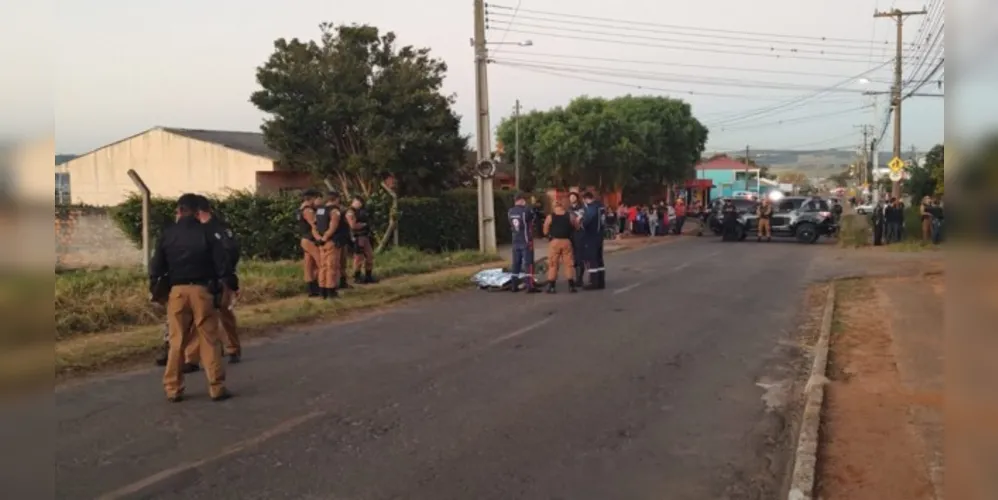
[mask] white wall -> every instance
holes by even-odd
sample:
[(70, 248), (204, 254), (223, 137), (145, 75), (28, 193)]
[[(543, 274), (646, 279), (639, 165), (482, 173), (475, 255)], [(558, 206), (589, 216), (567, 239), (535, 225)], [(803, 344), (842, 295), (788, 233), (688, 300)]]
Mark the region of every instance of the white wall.
[(207, 194), (223, 194), (228, 190), (256, 190), (256, 171), (274, 171), (273, 161), (216, 145), (154, 129), (147, 132), (111, 145), (69, 161), (63, 166), (69, 174), (72, 203), (99, 206), (111, 206), (120, 203), (137, 190), (127, 174), (128, 169), (134, 169), (148, 185), (154, 196), (175, 197), (187, 192)]

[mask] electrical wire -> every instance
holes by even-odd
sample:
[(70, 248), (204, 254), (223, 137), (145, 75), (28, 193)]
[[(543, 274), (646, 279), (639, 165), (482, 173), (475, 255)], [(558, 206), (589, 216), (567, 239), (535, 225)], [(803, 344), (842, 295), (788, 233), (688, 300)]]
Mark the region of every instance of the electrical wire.
[(756, 122), (746, 125), (732, 127), (716, 126), (710, 123), (705, 124), (721, 131), (734, 131), (761, 127), (772, 128), (778, 127), (783, 125), (794, 124), (821, 118), (843, 115), (872, 108), (872, 105), (864, 105), (856, 107), (823, 113), (820, 113), (781, 120), (768, 122)]
[[(667, 29), (692, 30), (697, 32), (727, 34), (752, 35), (790, 40), (814, 40), (826, 42), (856, 43), (863, 45), (869, 45), (869, 41), (860, 39), (846, 38), (838, 38), (818, 36), (792, 35), (721, 29), (715, 28), (672, 25), (631, 20), (626, 20), (546, 11), (525, 9), (520, 9), (519, 12), (527, 14), (536, 14), (554, 16), (562, 18), (586, 20), (617, 23), (629, 26), (646, 26), (663, 28)], [(512, 7), (497, 4), (489, 3), (489, 9), (512, 10)]]
[[(849, 133), (839, 136), (818, 141), (792, 145), (780, 149), (792, 150), (801, 148), (817, 146), (830, 143), (834, 143), (838, 141), (853, 137), (856, 133), (851, 131)], [(832, 148), (824, 148), (825, 150), (842, 149), (853, 148), (851, 144), (846, 146), (839, 146)]]
[[(499, 51), (501, 51), (505, 43), (506, 36), (508, 35), (508, 30), (505, 30), (502, 35), (499, 43), (496, 49), (492, 54), (498, 54)], [(511, 25), (513, 20), (514, 22), (519, 11), (522, 0), (517, 0), (516, 5), (511, 17), (510, 24)]]
[(639, 90), (647, 90), (679, 95), (696, 97), (701, 96), (758, 100), (782, 100), (786, 98), (770, 95), (735, 94), (712, 92), (706, 92), (678, 89), (664, 88), (588, 77), (579, 75), (577, 71), (570, 72), (548, 69), (540, 67), (522, 65), (506, 64), (499, 62), (493, 62), (497, 65), (532, 73), (543, 74), (564, 78), (595, 83), (614, 85)]
[(731, 86), (777, 90), (821, 91), (862, 94), (866, 91), (860, 89), (832, 88), (810, 85), (789, 84), (773, 82), (740, 79), (704, 77), (699, 75), (690, 75), (628, 71), (624, 72), (617, 68), (611, 68), (581, 65), (572, 65), (564, 64), (558, 65), (546, 64), (538, 64), (530, 60), (508, 59), (490, 59), (490, 61), (502, 64), (532, 67), (538, 67), (545, 69), (575, 71), (581, 71), (602, 76), (614, 76), (648, 80), (684, 83), (691, 83), (714, 86)]
[[(649, 66), (669, 66), (719, 70), (749, 72), (770, 74), (808, 76), (834, 78), (846, 78), (849, 76), (844, 74), (822, 73), (801, 71), (768, 69), (764, 68), (734, 67), (723, 65), (710, 65), (683, 63), (659, 60), (638, 60), (557, 53), (546, 53), (530, 51), (506, 51), (506, 55), (560, 59), (571, 59), (628, 64), (637, 64)], [(870, 80), (879, 83), (892, 83), (886, 80)]]
[(906, 94), (901, 99), (906, 99), (911, 96), (915, 94), (918, 90), (928, 83), (932, 77), (942, 69), (945, 61), (941, 59), (931, 71), (916, 85)]
[(748, 112), (737, 114), (727, 119), (722, 125), (729, 125), (739, 122), (773, 114), (774, 113), (783, 112), (800, 107), (813, 100), (859, 80), (867, 75), (884, 67), (891, 63), (891, 61), (886, 61), (875, 66), (863, 72), (848, 78), (844, 79), (833, 85), (817, 91), (813, 93), (800, 96), (778, 104), (760, 108)]
[(817, 60), (825, 62), (860, 63), (865, 63), (866, 61), (859, 59), (836, 58), (800, 55), (793, 53), (787, 54), (759, 53), (731, 50), (713, 49), (694, 46), (690, 47), (662, 44), (644, 43), (635, 41), (588, 37), (556, 33), (512, 29), (508, 29), (509, 32), (527, 35), (601, 43), (606, 43), (654, 48), (712, 53), (717, 54), (726, 54), (783, 59)]
[[(509, 27), (517, 26), (538, 29), (552, 29), (579, 33), (630, 37), (651, 40), (707, 45), (745, 47), (746, 43), (767, 44), (766, 49), (775, 49), (774, 44), (793, 44), (794, 52), (830, 55), (860, 56), (866, 48), (825, 42), (793, 41), (767, 39), (755, 37), (733, 36), (721, 36), (701, 32), (685, 33), (669, 30), (645, 28), (637, 26), (617, 26), (603, 22), (599, 23), (559, 19), (551, 19), (533, 16), (522, 16), (516, 17), (500, 12), (489, 12), (489, 23), (494, 19)], [(709, 41), (653, 37), (633, 35), (634, 32), (671, 35), (698, 38), (707, 38)], [(601, 28), (605, 30), (624, 30), (625, 34), (573, 28), (579, 26)], [(799, 46), (821, 47), (821, 50), (809, 49), (798, 49)], [(827, 49), (849, 49), (852, 52), (835, 52)], [(737, 40), (738, 44), (718, 42), (718, 40)], [(545, 24), (525, 23), (518, 20), (524, 20)], [(884, 41), (885, 46), (889, 43)]]

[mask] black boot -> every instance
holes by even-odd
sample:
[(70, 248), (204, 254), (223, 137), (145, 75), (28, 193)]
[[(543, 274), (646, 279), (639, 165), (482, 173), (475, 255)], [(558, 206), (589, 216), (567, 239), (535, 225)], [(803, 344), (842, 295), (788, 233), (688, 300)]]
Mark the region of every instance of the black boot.
[(596, 278), (597, 284), (597, 289), (601, 289), (599, 290), (605, 289), (606, 285), (605, 280), (605, 271), (599, 271), (597, 274)]
[(556, 293), (556, 284), (554, 281), (550, 281), (547, 285), (546, 290), (547, 293), (552, 294)]
[(516, 277), (512, 277), (510, 281), (510, 290), (513, 292), (519, 292), (520, 278)]
[(378, 280), (374, 277), (373, 276), (373, 272), (370, 270), (366, 270), (368, 271), (365, 271), (364, 279), (364, 283), (369, 284), (373, 284), (378, 282)]
[(338, 287), (339, 289), (343, 289), (352, 288), (352, 287), (348, 282), (347, 278), (344, 276), (345, 277), (341, 277), (338, 283)]
[(570, 293), (577, 293), (577, 289), (575, 281), (570, 279), (568, 282), (569, 288)]
[(574, 282), (577, 286), (581, 286), (584, 282), (584, 268), (581, 266), (575, 266), (575, 277)]
[(311, 281), (307, 283), (308, 291), (308, 297), (317, 297), (321, 296), (321, 291), (317, 281)]
[(364, 282), (362, 274), (360, 270), (358, 270), (354, 272), (353, 277), (354, 282), (358, 284), (362, 284)]
[(326, 293), (323, 298), (330, 299), (336, 298), (338, 297), (338, 293), (336, 288), (328, 288), (327, 290), (326, 288)]

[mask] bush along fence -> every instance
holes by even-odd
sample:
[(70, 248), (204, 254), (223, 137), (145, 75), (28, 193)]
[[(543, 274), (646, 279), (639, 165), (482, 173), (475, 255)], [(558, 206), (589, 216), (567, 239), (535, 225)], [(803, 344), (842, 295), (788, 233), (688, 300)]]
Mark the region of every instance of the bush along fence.
[[(238, 236), (246, 258), (265, 260), (295, 259), (300, 258), (299, 235), (295, 218), (301, 199), (295, 196), (263, 196), (240, 192), (212, 200), (217, 211), (232, 227)], [(462, 189), (443, 193), (435, 197), (399, 198), (399, 245), (434, 252), (478, 248), (477, 213), (477, 194), (475, 190)], [(134, 244), (141, 245), (141, 197), (135, 196), (110, 210), (114, 222)], [(150, 234), (153, 241), (174, 219), (175, 199), (152, 198), (150, 209)], [(503, 223), (506, 213), (513, 203), (513, 193), (502, 191), (495, 194), (495, 211), (497, 218), (497, 237), (499, 245), (509, 243), (510, 236)], [(389, 199), (380, 197), (368, 201), (375, 236), (381, 238), (388, 225)]]

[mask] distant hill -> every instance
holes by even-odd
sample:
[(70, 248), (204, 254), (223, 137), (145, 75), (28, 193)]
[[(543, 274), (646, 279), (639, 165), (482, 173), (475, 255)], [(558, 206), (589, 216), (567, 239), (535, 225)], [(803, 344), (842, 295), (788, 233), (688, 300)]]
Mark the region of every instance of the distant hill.
[[(771, 172), (792, 171), (798, 171), (806, 174), (811, 177), (826, 177), (840, 172), (858, 159), (858, 153), (854, 150), (789, 150), (761, 149), (749, 151), (752, 158), (758, 165), (769, 165)], [(892, 153), (881, 151), (879, 161), (880, 166), (886, 166), (892, 157)], [(907, 159), (911, 154), (910, 150), (904, 152), (903, 158)], [(727, 153), (731, 156), (738, 156), (737, 153)], [(920, 156), (925, 152), (915, 152)], [(709, 152), (704, 155), (710, 157)]]
[(55, 154), (55, 165), (59, 165), (75, 158), (78, 155), (66, 154)]

